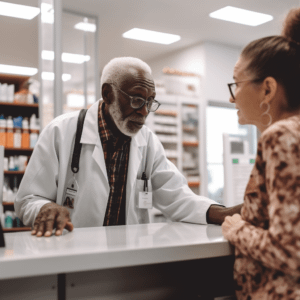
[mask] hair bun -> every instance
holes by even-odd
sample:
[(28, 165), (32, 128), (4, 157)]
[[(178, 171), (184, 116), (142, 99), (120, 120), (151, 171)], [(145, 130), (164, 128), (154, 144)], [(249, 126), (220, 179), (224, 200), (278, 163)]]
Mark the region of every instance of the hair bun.
[(285, 19), (283, 24), (282, 35), (289, 39), (294, 41), (295, 42), (300, 43), (300, 8), (295, 8), (290, 10)]

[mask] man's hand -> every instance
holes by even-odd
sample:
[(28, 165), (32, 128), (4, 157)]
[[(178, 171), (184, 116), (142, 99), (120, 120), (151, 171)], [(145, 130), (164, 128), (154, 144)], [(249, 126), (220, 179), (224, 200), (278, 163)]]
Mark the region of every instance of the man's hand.
[(242, 220), (240, 214), (234, 214), (233, 216), (229, 216), (225, 217), (225, 220), (222, 225), (222, 232), (224, 236), (224, 237), (228, 239), (227, 234), (231, 227)]
[(207, 223), (212, 224), (216, 224), (220, 225), (223, 223), (226, 216), (232, 216), (235, 214), (239, 214), (241, 213), (241, 209), (243, 205), (244, 204), (241, 204), (236, 206), (230, 207), (228, 208), (216, 205), (211, 205), (207, 213)]
[(47, 237), (51, 236), (53, 229), (56, 229), (55, 235), (57, 236), (61, 235), (64, 228), (70, 231), (74, 230), (73, 229), (73, 225), (71, 221), (69, 212), (67, 208), (51, 202), (46, 204), (42, 206), (35, 220), (33, 229), (31, 233), (32, 235), (36, 235), (38, 237), (44, 236)]

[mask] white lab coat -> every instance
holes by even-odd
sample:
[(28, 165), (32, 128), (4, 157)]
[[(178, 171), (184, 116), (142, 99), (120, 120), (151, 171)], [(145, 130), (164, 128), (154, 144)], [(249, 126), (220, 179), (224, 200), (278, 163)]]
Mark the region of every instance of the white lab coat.
[[(147, 209), (138, 209), (137, 204), (138, 188), (143, 186), (142, 175), (146, 164), (146, 173), (149, 180), (149, 187), (153, 194), (153, 205), (167, 217), (174, 221), (180, 221), (194, 223), (206, 224), (206, 213), (211, 204), (218, 204), (205, 197), (196, 195), (190, 190), (184, 177), (171, 162), (167, 159), (162, 145), (155, 134), (144, 125), (141, 130), (131, 139), (126, 190), (126, 224), (136, 224), (149, 222), (149, 214)], [(39, 211), (43, 205), (52, 201), (62, 206), (66, 187), (73, 174), (70, 168), (70, 161), (73, 151), (73, 144), (79, 112), (65, 114), (58, 117), (45, 127), (41, 134), (33, 152), (22, 181), (15, 202), (15, 211), (24, 224), (32, 226)], [(98, 110), (99, 100), (88, 109), (84, 123), (81, 140), (82, 146), (79, 166), (80, 170), (75, 176), (79, 186), (77, 196), (75, 200), (74, 209), (69, 209), (74, 227), (94, 227), (103, 225), (110, 190), (108, 181), (103, 150), (98, 130)]]

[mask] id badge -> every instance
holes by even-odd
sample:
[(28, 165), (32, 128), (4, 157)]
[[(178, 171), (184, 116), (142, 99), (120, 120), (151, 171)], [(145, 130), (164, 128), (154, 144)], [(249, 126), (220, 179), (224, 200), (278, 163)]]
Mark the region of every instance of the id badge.
[(74, 209), (76, 197), (78, 192), (79, 188), (78, 184), (75, 178), (75, 175), (73, 175), (73, 176), (68, 183), (66, 188), (65, 195), (63, 203), (63, 206), (67, 207), (71, 209)]
[(152, 192), (139, 192), (138, 204), (138, 208), (143, 209), (152, 209)]

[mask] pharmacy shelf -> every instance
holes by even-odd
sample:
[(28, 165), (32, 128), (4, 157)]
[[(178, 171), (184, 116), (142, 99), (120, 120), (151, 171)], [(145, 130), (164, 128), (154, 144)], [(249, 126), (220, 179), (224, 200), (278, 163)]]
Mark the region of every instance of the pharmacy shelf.
[(14, 206), (14, 202), (2, 202), (2, 205), (5, 206)]
[(31, 151), (32, 153), (33, 149), (34, 148), (13, 148), (5, 147), (5, 151), (22, 151), (26, 152)]
[(196, 147), (198, 147), (199, 143), (200, 142), (193, 142), (183, 141), (183, 146)]
[(26, 171), (4, 171), (4, 175), (24, 175), (24, 172)]
[(7, 232), (5, 233), (11, 232), (15, 232), (26, 231), (30, 231), (33, 229), (30, 227), (16, 227), (14, 228), (3, 228), (3, 232)]
[(173, 116), (175, 117), (177, 116), (177, 112), (176, 111), (166, 110), (158, 110), (154, 113), (157, 115), (169, 116)]
[(14, 103), (6, 102), (1, 102), (1, 99), (0, 101), (0, 107), (1, 105), (4, 106), (10, 106), (19, 107), (23, 107), (38, 108), (38, 104), (28, 104), (24, 103), (12, 102)]
[(188, 186), (191, 187), (199, 187), (200, 185), (200, 181), (196, 182), (188, 182)]

